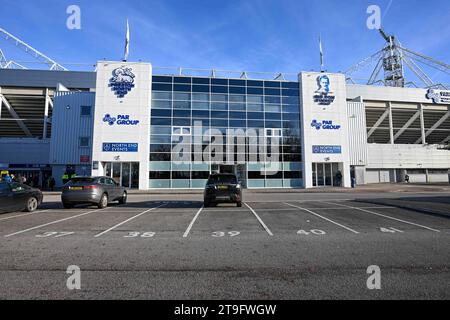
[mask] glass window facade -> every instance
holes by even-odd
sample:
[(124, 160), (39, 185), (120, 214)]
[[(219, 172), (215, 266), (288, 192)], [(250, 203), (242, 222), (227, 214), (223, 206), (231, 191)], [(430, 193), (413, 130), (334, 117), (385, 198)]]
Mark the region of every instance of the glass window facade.
[[(243, 179), (247, 188), (286, 188), (301, 187), (303, 182), (300, 118), (299, 83), (282, 81), (259, 81), (253, 80), (154, 76), (152, 89), (150, 153), (150, 188), (203, 188), (210, 173), (219, 169), (221, 165), (245, 167)], [(223, 150), (223, 154), (231, 154), (226, 163), (219, 163), (215, 157), (217, 150)], [(279, 146), (277, 156), (271, 157), (271, 139), (277, 139)], [(230, 129), (239, 134), (236, 138), (229, 138)], [(209, 142), (215, 143), (219, 147), (212, 149)], [(222, 139), (215, 137), (221, 133)]]

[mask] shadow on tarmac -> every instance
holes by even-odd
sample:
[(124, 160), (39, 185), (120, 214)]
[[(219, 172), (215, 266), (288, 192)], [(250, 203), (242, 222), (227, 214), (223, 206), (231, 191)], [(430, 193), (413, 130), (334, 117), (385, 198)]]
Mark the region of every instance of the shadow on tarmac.
[(448, 196), (444, 196), (426, 197), (416, 197), (400, 198), (394, 199), (397, 200), (413, 202), (423, 202), (447, 204), (449, 205), (449, 212), (450, 210), (450, 193)]
[[(203, 201), (157, 201), (153, 200), (153, 201), (130, 202), (124, 205), (121, 205), (115, 202), (108, 204), (108, 208), (139, 209), (150, 209), (154, 207), (162, 206), (162, 208), (187, 209), (192, 209), (199, 208), (203, 205)], [(39, 210), (58, 209), (64, 209), (62, 203), (57, 201), (51, 202), (46, 202), (39, 207)], [(89, 204), (74, 205), (74, 209), (97, 209), (97, 206)]]
[(424, 214), (442, 217), (450, 220), (450, 193), (449, 196), (418, 197), (411, 197), (389, 198), (365, 199), (358, 199), (355, 201), (359, 202), (370, 203), (380, 205), (391, 206), (396, 207), (402, 209), (410, 210)]

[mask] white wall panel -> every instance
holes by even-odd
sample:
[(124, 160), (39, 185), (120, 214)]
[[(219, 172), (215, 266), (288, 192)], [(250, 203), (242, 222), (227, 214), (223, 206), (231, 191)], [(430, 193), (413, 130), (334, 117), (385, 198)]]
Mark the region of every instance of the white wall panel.
[(367, 129), (366, 120), (365, 107), (364, 103), (356, 102), (347, 102), (347, 111), (349, 131), (349, 141), (350, 161), (350, 165), (355, 166), (362, 166), (367, 165), (368, 160), (367, 141)]
[(394, 145), (372, 144), (368, 144), (368, 168), (379, 169), (443, 169), (450, 168), (450, 151), (446, 150), (439, 150), (438, 146), (432, 145)]
[(365, 181), (365, 183), (369, 184), (376, 183), (380, 183), (380, 175), (379, 170), (366, 170)]
[(449, 175), (447, 174), (429, 174), (428, 179), (429, 183), (448, 183), (449, 181)]

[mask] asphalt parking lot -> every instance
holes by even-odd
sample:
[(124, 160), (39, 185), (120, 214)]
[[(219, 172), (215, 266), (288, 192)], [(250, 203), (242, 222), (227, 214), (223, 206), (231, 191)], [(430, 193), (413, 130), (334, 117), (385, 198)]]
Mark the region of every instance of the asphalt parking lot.
[[(56, 195), (48, 196), (38, 212), (32, 214), (16, 213), (0, 215), (0, 299), (314, 299), (450, 299), (450, 219), (384, 205), (355, 201), (363, 197), (377, 198), (378, 194), (264, 194), (248, 194), (242, 209), (232, 205), (223, 205), (213, 208), (203, 208), (202, 195), (131, 195), (127, 205), (113, 205), (103, 210), (83, 206), (68, 210), (63, 209)], [(367, 268), (373, 265), (381, 267), (381, 290), (369, 290), (367, 286)], [(73, 264), (81, 269), (81, 290), (69, 290), (66, 285), (69, 275), (65, 271)]]

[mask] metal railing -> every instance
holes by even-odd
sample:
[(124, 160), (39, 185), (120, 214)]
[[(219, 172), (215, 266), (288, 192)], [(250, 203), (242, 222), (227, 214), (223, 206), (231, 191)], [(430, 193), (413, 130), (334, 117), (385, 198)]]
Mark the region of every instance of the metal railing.
[(264, 80), (268, 81), (272, 80), (281, 81), (298, 81), (298, 73), (269, 72), (236, 71), (236, 70), (207, 69), (192, 68), (174, 67), (163, 67), (153, 66), (153, 74), (156, 75), (184, 76), (189, 77), (199, 77), (222, 78), (231, 79), (254, 80)]

